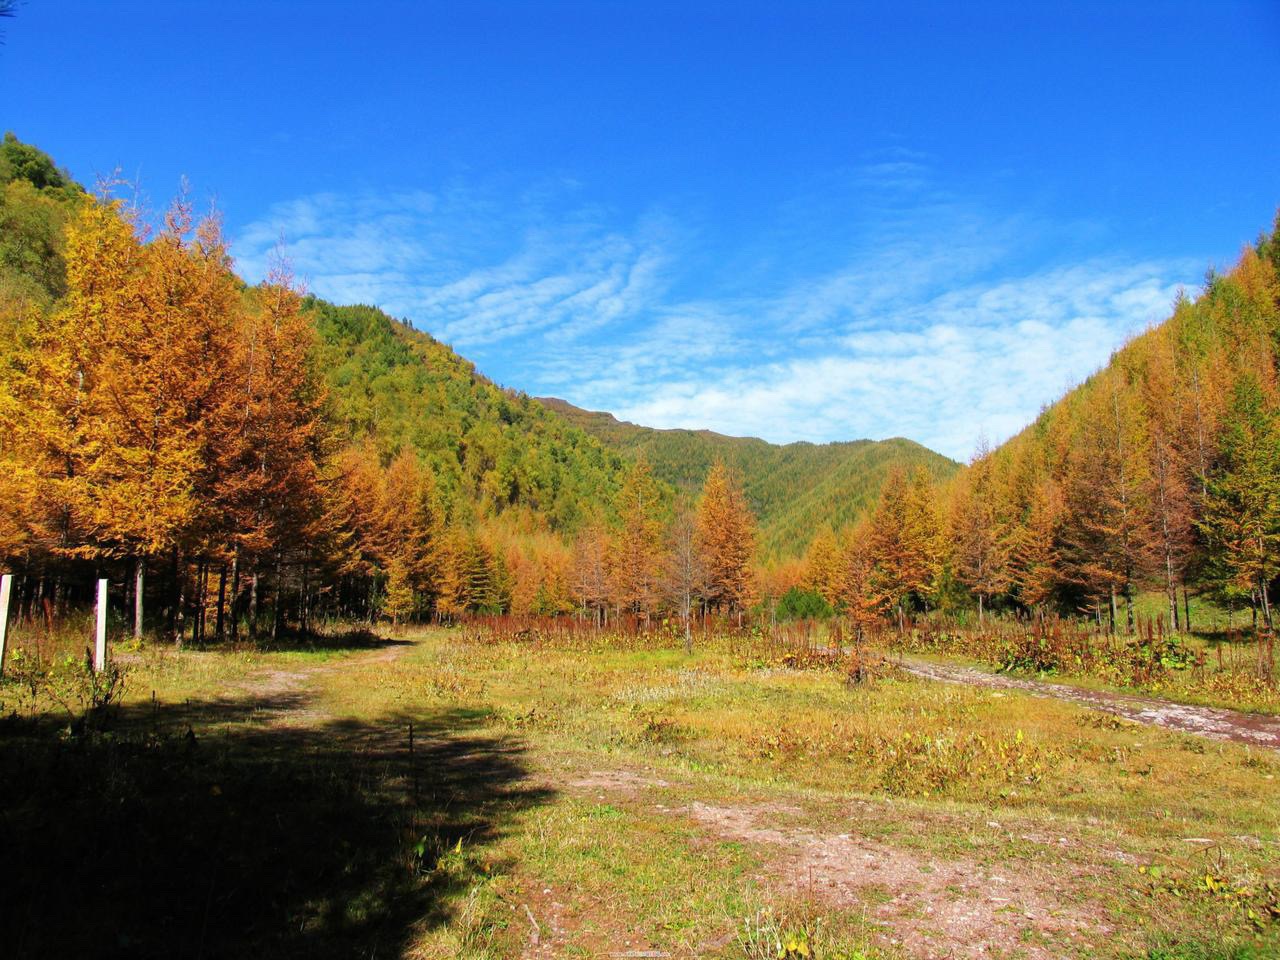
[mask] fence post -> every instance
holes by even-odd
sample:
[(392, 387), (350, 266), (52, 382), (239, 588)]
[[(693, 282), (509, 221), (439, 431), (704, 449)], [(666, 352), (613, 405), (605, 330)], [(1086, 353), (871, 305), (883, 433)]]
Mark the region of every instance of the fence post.
[(96, 636), (94, 658), (94, 670), (100, 672), (105, 669), (106, 661), (107, 594), (108, 584), (108, 579), (98, 579), (97, 591)]
[(7, 654), (7, 634), (12, 578), (12, 574), (3, 574), (0, 578), (0, 676), (3, 672)]

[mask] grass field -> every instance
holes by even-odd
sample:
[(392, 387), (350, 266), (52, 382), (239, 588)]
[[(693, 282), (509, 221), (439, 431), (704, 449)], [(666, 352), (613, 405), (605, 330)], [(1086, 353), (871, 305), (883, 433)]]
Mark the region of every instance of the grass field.
[(841, 672), (750, 664), (717, 641), (694, 652), (498, 642), (434, 628), (392, 638), (337, 638), (323, 647), (272, 652), (180, 651), (153, 646), (119, 654), (127, 669), (125, 697), (108, 726), (71, 727), (68, 712), (11, 679), (1, 689), (0, 779), (5, 787), (1, 930), (6, 957), (82, 956), (735, 957), (1264, 957), (1280, 955), (1280, 848), (1279, 755), (1136, 725), (1064, 703), (918, 680), (883, 666), (871, 682), (849, 686)]

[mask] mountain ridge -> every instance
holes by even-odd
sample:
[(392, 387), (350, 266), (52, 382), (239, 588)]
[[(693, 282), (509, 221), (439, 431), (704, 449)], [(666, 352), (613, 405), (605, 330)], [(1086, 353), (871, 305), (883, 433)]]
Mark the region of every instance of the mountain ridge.
[(898, 437), (881, 440), (859, 439), (816, 444), (805, 440), (778, 445), (756, 437), (734, 437), (704, 429), (646, 427), (624, 421), (607, 412), (585, 410), (559, 398), (542, 397), (537, 400), (624, 457), (634, 459), (643, 452), (657, 477), (687, 495), (693, 495), (710, 465), (720, 459), (741, 477), (747, 497), (759, 521), (761, 553), (765, 559), (777, 560), (800, 553), (817, 528), (839, 529), (856, 519), (872, 506), (884, 481), (895, 468), (912, 469), (922, 466), (934, 481), (948, 480), (962, 465), (914, 441)]

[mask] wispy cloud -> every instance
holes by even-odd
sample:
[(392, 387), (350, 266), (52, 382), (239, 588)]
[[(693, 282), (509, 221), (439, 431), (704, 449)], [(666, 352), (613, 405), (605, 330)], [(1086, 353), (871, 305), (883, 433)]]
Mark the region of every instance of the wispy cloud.
[(772, 439), (830, 440), (835, 438), (907, 436), (959, 459), (968, 456), (981, 433), (998, 442), (1022, 428), (1041, 406), (1095, 370), (1126, 337), (1166, 314), (1177, 289), (1168, 264), (1092, 262), (990, 284), (976, 284), (916, 303), (904, 303), (871, 322), (854, 324), (815, 353), (763, 364), (740, 363), (709, 378), (688, 370), (647, 392), (637, 389), (618, 411), (623, 417), (655, 426), (702, 426), (733, 434), (750, 433)]
[(531, 205), (502, 212), (484, 197), (456, 191), (443, 195), (420, 193), (344, 196), (324, 194), (280, 204), (241, 232), (234, 247), (242, 270), (253, 279), (263, 274), (269, 253), (282, 239), (297, 273), (314, 292), (338, 302), (372, 303), (408, 320), (463, 349), (540, 334), (564, 341), (632, 315), (660, 292), (664, 263), (661, 219), (649, 218), (622, 232), (580, 211), (555, 223)]
[(1195, 262), (1145, 260), (1113, 252), (1079, 252), (1080, 225), (1047, 223), (1022, 211), (996, 212), (933, 188), (927, 157), (905, 149), (883, 153), (779, 207), (775, 225), (719, 246), (722, 262), (753, 267), (697, 272), (686, 263), (707, 264), (704, 240), (669, 214), (628, 217), (583, 203), (574, 183), (541, 184), (514, 198), (459, 188), (388, 195), (317, 195), (281, 204), (240, 232), (235, 249), (246, 276), (260, 277), (270, 248), (283, 236), (296, 269), (315, 292), (339, 302), (374, 303), (453, 344), (499, 380), (534, 393), (551, 393), (652, 426), (703, 427), (778, 441), (907, 436), (957, 458), (967, 457), (980, 433), (997, 442), (1018, 430), (1046, 403), (1097, 368), (1126, 337), (1166, 315), (1178, 286), (1197, 275)]

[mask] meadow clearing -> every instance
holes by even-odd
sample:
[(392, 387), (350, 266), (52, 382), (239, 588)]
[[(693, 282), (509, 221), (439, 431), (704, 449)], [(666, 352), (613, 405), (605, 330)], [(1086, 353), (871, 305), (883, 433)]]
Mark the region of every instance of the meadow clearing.
[(680, 640), (508, 634), (478, 627), (344, 634), (277, 651), (117, 646), (125, 693), (113, 710), (79, 718), (72, 682), (24, 683), (21, 656), (1, 687), (0, 771), (6, 786), (2, 937), (14, 956), (233, 956), (584, 957), (1262, 957), (1276, 955), (1280, 922), (1280, 753), (1146, 726), (1068, 702), (923, 679), (870, 652), (867, 679), (851, 684), (844, 658), (771, 658), (728, 637), (700, 638), (689, 655)]

